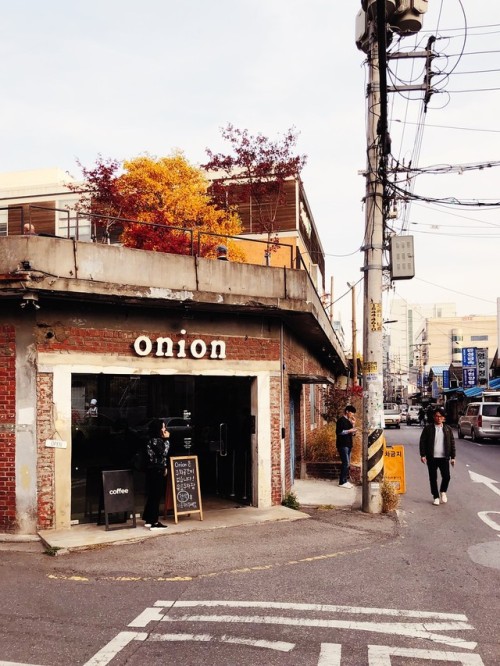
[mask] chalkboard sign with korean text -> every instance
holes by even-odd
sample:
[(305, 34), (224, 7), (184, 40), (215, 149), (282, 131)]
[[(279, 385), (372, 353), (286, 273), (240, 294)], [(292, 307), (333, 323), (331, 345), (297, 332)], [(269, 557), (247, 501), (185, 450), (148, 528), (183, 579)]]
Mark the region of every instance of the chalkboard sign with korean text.
[(175, 523), (178, 523), (178, 516), (195, 513), (199, 513), (200, 520), (204, 520), (203, 519), (199, 477), (198, 456), (181, 456), (170, 458), (173, 501)]
[(132, 515), (132, 525), (125, 524), (121, 527), (136, 527), (135, 504), (134, 497), (133, 472), (128, 469), (123, 469), (119, 470), (110, 470), (102, 471), (103, 502), (104, 508), (106, 530), (110, 530), (110, 526), (109, 514), (123, 514), (123, 522), (126, 523), (128, 515)]

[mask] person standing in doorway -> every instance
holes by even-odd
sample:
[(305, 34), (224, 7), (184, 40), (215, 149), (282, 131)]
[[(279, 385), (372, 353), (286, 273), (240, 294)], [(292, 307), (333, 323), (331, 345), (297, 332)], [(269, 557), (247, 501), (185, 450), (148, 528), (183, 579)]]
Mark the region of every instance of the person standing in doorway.
[[(433, 504), (448, 503), (447, 492), (450, 480), (450, 463), (454, 467), (456, 455), (455, 441), (451, 427), (445, 424), (445, 411), (443, 407), (437, 407), (433, 414), (433, 423), (425, 426), (420, 437), (420, 450), (421, 462), (427, 465), (431, 491), (433, 498)], [(441, 476), (441, 483), (438, 491), (437, 474), (439, 469)]]
[(336, 445), (341, 461), (341, 469), (340, 473), (339, 486), (343, 488), (353, 488), (353, 484), (348, 481), (351, 454), (353, 443), (353, 438), (356, 432), (355, 421), (355, 416), (356, 411), (355, 407), (351, 405), (347, 405), (343, 416), (338, 419), (336, 425)]
[(87, 411), (86, 416), (89, 418), (97, 418), (98, 416), (98, 410), (97, 401), (94, 397), (90, 402), (90, 405)]
[(146, 501), (143, 513), (144, 526), (152, 530), (166, 528), (167, 526), (158, 521), (161, 498), (165, 490), (165, 482), (168, 470), (168, 455), (170, 444), (168, 440), (169, 434), (163, 419), (153, 419), (149, 426), (149, 438), (146, 445), (146, 470), (145, 483)]

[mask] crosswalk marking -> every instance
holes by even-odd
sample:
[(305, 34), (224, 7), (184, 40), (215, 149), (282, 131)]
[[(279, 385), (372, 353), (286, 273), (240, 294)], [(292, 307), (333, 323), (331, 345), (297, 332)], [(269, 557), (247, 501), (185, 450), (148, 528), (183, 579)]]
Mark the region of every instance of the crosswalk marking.
[(107, 644), (89, 660), (83, 666), (105, 666), (110, 663), (113, 658), (125, 647), (134, 640), (145, 641), (148, 637), (148, 633), (128, 632), (120, 632)]
[[(177, 623), (223, 624), (227, 628), (238, 625), (269, 625), (294, 627), (298, 630), (305, 628), (336, 629), (348, 631), (359, 631), (425, 640), (460, 648), (463, 652), (368, 645), (368, 666), (391, 666), (391, 657), (409, 657), (426, 661), (454, 661), (464, 666), (484, 666), (480, 656), (471, 652), (478, 644), (443, 632), (467, 631), (473, 629), (464, 614), (384, 608), (346, 606), (327, 604), (218, 600), (157, 600), (152, 607), (145, 608), (128, 626), (135, 629), (146, 628), (148, 624), (170, 623), (170, 627)], [(125, 631), (119, 633), (83, 666), (107, 666), (117, 654), (133, 641), (174, 643), (179, 642), (196, 642), (224, 645), (238, 645), (292, 653), (297, 644), (293, 643), (226, 634), (171, 631), (165, 633), (157, 632)], [(318, 666), (341, 666), (342, 644), (325, 642), (319, 643)], [(230, 610), (258, 610), (262, 613), (248, 615), (224, 612)], [(203, 613), (188, 612), (203, 608), (220, 611)], [(277, 616), (271, 611), (282, 611)], [(335, 613), (345, 618), (332, 617)]]
[(454, 662), (466, 666), (484, 666), (484, 663), (479, 655), (473, 654), (456, 653), (421, 649), (401, 648), (375, 645), (368, 645), (369, 666), (391, 666), (391, 655), (397, 657), (408, 657), (422, 659), (428, 661)]
[(414, 618), (453, 620), (467, 622), (467, 616), (463, 614), (444, 613), (440, 612), (393, 609), (370, 607), (359, 607), (323, 604), (296, 603), (250, 601), (210, 600), (174, 600), (163, 601), (159, 600), (154, 603), (154, 607), (177, 608), (211, 607), (246, 608), (272, 609), (334, 613), (364, 614)]
[[(209, 622), (230, 624), (234, 623), (249, 624), (259, 624), (327, 628), (332, 628), (379, 633), (425, 639), (465, 649), (472, 650), (476, 647), (477, 643), (464, 641), (463, 639), (434, 633), (423, 624), (417, 623), (395, 623), (357, 622), (345, 620), (332, 620), (312, 619), (278, 616), (211, 615), (186, 615), (178, 616), (166, 615), (162, 618), (162, 622)], [(432, 624), (431, 630), (472, 630), (472, 626), (465, 623), (453, 622), (440, 625)]]
[(215, 636), (208, 634), (190, 634), (174, 633), (172, 634), (151, 634), (149, 637), (150, 640), (159, 641), (167, 641), (171, 642), (182, 641), (207, 642), (215, 643), (216, 642), (231, 644), (235, 644), (270, 649), (285, 652), (289, 652), (295, 647), (294, 643), (279, 641), (272, 641), (257, 639), (252, 639), (225, 635), (219, 636)]
[(319, 658), (317, 666), (341, 666), (341, 644), (326, 643), (322, 643), (321, 645)]

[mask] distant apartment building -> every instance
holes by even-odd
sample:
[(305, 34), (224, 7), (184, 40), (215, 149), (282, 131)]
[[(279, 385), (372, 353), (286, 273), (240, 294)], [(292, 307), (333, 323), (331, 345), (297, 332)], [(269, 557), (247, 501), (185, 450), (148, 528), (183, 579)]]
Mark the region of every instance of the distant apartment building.
[(425, 344), (425, 364), (429, 366), (438, 365), (461, 365), (462, 359), (462, 350), (468, 348), (487, 349), (488, 365), (492, 362), (498, 347), (497, 322), (497, 316), (490, 316), (468, 315), (470, 316), (458, 317), (430, 318), (425, 321), (418, 334), (417, 341)]

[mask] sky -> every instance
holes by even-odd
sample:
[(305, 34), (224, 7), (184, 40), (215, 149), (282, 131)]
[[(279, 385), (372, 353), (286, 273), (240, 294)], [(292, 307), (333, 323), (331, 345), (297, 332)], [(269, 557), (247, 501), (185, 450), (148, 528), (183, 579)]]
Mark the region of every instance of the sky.
[[(228, 123), (276, 139), (292, 126), (299, 131), (297, 150), (308, 158), (301, 176), (326, 256), (328, 292), (333, 275), (333, 310), (348, 335), (351, 323), (351, 296), (347, 283), (356, 284), (357, 319), (362, 320), (362, 280), (365, 182), (362, 174), (366, 165), (366, 57), (355, 45), (355, 19), (361, 1), (313, 0), (166, 0), (72, 0), (26, 0), (21, 3), (5, 3), (2, 9), (0, 137), (0, 172), (58, 167), (79, 178), (78, 161), (92, 167), (98, 155), (126, 160), (145, 153), (161, 157), (181, 148), (188, 160), (198, 165), (206, 161), (206, 149), (226, 151), (219, 130)], [(500, 207), (451, 206), (425, 200), (451, 198), (461, 202), (500, 202), (497, 166), (477, 168), (500, 159), (500, 3), (496, 0), (429, 0), (420, 34), (391, 42), (390, 51), (421, 51), (431, 35), (436, 35), (433, 86), (436, 90), (423, 114), (422, 93), (390, 92), (388, 101), (393, 155), (400, 165), (424, 168), (440, 165), (476, 165), (459, 173), (421, 173), (411, 187), (419, 199), (406, 206), (398, 201), (391, 229), (396, 233), (411, 233), (415, 240), (415, 279), (387, 283), (383, 296), (384, 317), (395, 297), (414, 303), (455, 302), (458, 315), (496, 314), (496, 300), (500, 293)], [(422, 59), (389, 62), (389, 84), (423, 83)]]

